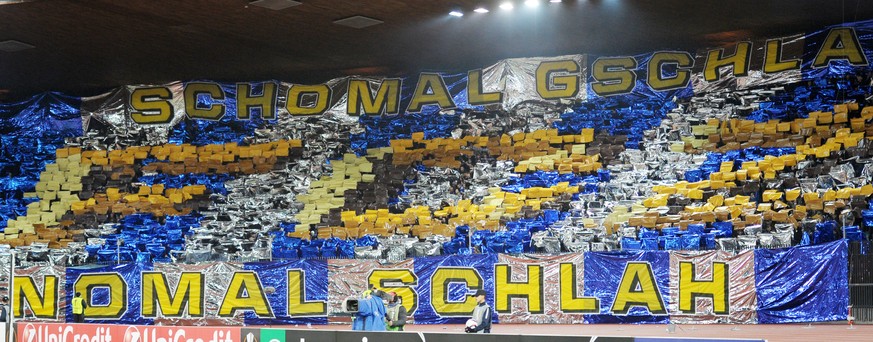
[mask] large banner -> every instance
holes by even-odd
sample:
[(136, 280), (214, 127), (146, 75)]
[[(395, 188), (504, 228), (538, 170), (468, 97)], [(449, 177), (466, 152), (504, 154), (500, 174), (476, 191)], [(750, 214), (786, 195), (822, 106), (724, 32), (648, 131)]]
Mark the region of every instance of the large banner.
[(88, 304), (85, 314), (87, 323), (251, 325), (326, 324), (330, 317), (346, 315), (341, 305), (346, 298), (354, 298), (373, 285), (386, 292), (395, 292), (417, 324), (464, 323), (477, 303), (470, 294), (481, 288), (487, 291), (486, 302), (496, 310), (495, 322), (518, 323), (770, 323), (845, 320), (848, 301), (847, 244), (844, 240), (820, 245), (774, 250), (745, 251), (736, 255), (719, 251), (690, 252), (660, 251), (572, 253), (554, 256), (489, 254), (423, 257), (394, 263), (381, 263), (375, 260), (302, 260), (252, 263), (156, 264), (129, 264), (99, 267), (36, 270), (32, 268), (18, 270), (13, 291), (16, 316), (27, 321), (71, 321), (70, 302), (73, 294), (80, 291)]
[(868, 68), (873, 55), (873, 20), (840, 25), (813, 32), (763, 40), (737, 42), (734, 46), (696, 51), (660, 51), (632, 56), (599, 56), (586, 54), (502, 60), (490, 66), (461, 73), (426, 73), (400, 78), (359, 77), (353, 76), (333, 79), (320, 84), (306, 85), (277, 81), (222, 83), (207, 81), (178, 82), (161, 85), (129, 85), (104, 94), (82, 99), (83, 124), (86, 132), (95, 121), (118, 132), (146, 130), (155, 143), (166, 142), (168, 130), (187, 118), (208, 122), (230, 117), (243, 120), (281, 120), (285, 117), (325, 116), (333, 120), (358, 121), (359, 116), (453, 114), (460, 110), (491, 108), (512, 112), (527, 102), (556, 103), (563, 101), (583, 101), (600, 97), (627, 96), (639, 99), (668, 99), (712, 92), (741, 90), (769, 85), (785, 84), (827, 76), (841, 76), (862, 68)]

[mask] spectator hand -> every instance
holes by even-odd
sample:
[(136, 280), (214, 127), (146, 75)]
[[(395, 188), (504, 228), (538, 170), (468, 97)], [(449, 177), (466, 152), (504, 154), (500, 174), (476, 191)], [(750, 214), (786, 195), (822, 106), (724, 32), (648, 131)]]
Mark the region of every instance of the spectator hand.
[(473, 329), (469, 327), (465, 327), (464, 331), (467, 333), (472, 333), (473, 331)]

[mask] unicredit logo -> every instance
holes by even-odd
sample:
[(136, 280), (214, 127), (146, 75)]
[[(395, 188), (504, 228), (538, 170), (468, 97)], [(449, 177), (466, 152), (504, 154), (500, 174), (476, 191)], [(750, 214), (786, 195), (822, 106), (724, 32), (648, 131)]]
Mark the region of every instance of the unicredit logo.
[[(142, 334), (140, 339), (139, 330), (137, 330), (137, 340), (132, 339), (128, 340), (127, 333), (125, 333), (125, 340), (121, 342), (233, 342), (230, 330), (216, 329), (209, 329), (205, 331), (193, 329), (189, 330), (183, 327), (142, 327)], [(128, 331), (132, 328), (136, 327), (130, 327)]]
[(61, 324), (53, 325), (45, 325), (28, 323), (22, 331), (22, 335), (19, 341), (28, 342), (112, 342), (113, 340), (108, 327), (102, 326), (86, 333), (77, 333), (72, 325)]
[(135, 326), (129, 326), (126, 330), (123, 337), (123, 342), (140, 342), (141, 340), (141, 335), (139, 329)]
[(23, 330), (21, 338), (22, 341), (27, 342), (34, 342), (35, 338), (37, 334), (37, 331), (33, 324), (29, 323), (28, 323)]
[(23, 342), (236, 342), (231, 329), (223, 329), (188, 327), (140, 326), (94, 325), (81, 325), (28, 323), (20, 329), (21, 335), (18, 341)]

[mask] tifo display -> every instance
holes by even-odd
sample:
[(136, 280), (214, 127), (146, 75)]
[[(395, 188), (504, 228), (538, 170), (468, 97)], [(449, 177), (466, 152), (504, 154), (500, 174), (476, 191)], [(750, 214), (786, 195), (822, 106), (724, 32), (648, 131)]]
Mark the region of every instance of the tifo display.
[[(62, 321), (69, 294), (82, 290), (99, 304), (86, 309), (87, 320), (133, 323), (222, 321), (233, 324), (324, 323), (342, 301), (373, 284), (406, 293), (402, 302), (417, 323), (459, 322), (472, 308), (463, 295), (480, 287), (489, 289), (501, 321), (541, 323), (586, 322), (783, 322), (845, 319), (848, 300), (845, 241), (867, 240), (873, 232), (873, 75), (869, 62), (873, 57), (872, 20), (783, 38), (738, 43), (731, 49), (668, 51), (621, 57), (582, 55), (504, 60), (487, 67), (458, 74), (428, 73), (402, 78), (344, 77), (313, 86), (274, 81), (237, 83), (193, 82), (124, 87), (86, 99), (46, 92), (19, 103), (0, 104), (0, 229), (0, 238), (27, 265), (51, 262), (53, 268), (20, 268), (15, 315)], [(226, 274), (224, 292), (195, 290), (214, 274)], [(201, 293), (200, 306), (171, 297), (178, 287)], [(804, 281), (814, 284), (807, 294), (794, 293)], [(445, 275), (440, 269), (476, 270)], [(529, 284), (538, 271), (543, 284)], [(802, 256), (803, 260), (781, 260), (786, 255)], [(292, 302), (307, 310), (294, 313)], [(825, 269), (831, 279), (817, 279)], [(97, 262), (98, 268), (75, 268)]]

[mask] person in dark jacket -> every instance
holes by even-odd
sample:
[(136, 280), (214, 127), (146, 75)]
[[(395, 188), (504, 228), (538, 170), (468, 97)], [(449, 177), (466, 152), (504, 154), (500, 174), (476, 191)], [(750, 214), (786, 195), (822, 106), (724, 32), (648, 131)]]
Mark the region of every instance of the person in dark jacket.
[(4, 324), (8, 322), (7, 313), (7, 309), (8, 301), (7, 297), (4, 296), (0, 301), (0, 323)]
[(407, 310), (402, 304), (402, 298), (394, 292), (390, 292), (389, 295), (391, 299), (386, 310), (386, 327), (388, 331), (403, 331), (407, 318)]
[(486, 302), (486, 292), (482, 289), (478, 289), (474, 295), (477, 301), (477, 305), (474, 309), (470, 321), (465, 328), (465, 332), (470, 333), (490, 333), (492, 317), (492, 309)]

